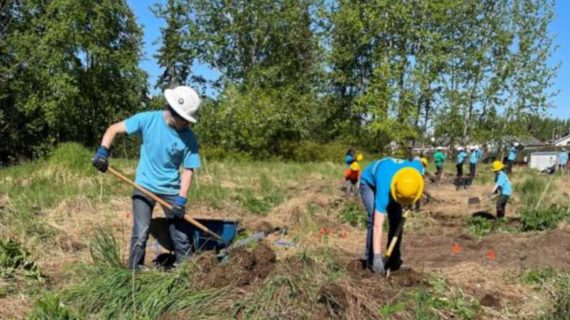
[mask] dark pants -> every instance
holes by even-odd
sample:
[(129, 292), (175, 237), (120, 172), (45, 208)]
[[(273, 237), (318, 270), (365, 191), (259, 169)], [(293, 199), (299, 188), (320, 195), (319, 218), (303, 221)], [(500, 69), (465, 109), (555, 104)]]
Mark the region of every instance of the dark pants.
[[(374, 214), (375, 208), (375, 194), (376, 190), (372, 187), (365, 183), (361, 183), (360, 189), (362, 200), (368, 214), (367, 227), (367, 235), (365, 249), (365, 256), (369, 267), (372, 266), (373, 258), (374, 255), (372, 242), (373, 238)], [(401, 221), (402, 217), (402, 209), (401, 205), (391, 199), (389, 206), (388, 204), (387, 212), (389, 224), (388, 240), (386, 246), (388, 248), (391, 240), (394, 236), (397, 228)], [(390, 259), (385, 267), (392, 270), (398, 270), (402, 263), (400, 247), (403, 234), (403, 230), (399, 237)]]
[(436, 170), (435, 174), (436, 176), (436, 180), (438, 183), (441, 179), (441, 178), (443, 171), (443, 166), (440, 166), (436, 165)]
[(470, 173), (470, 177), (475, 177), (476, 173), (476, 164), (474, 163), (470, 163), (469, 165)]
[(506, 195), (500, 195), (498, 199), (496, 204), (497, 218), (502, 218), (505, 216), (506, 206), (510, 197)]
[(508, 174), (512, 173), (512, 169), (514, 164), (514, 160), (508, 160), (507, 163), (507, 173), (510, 173)]
[[(150, 232), (150, 224), (153, 210), (156, 202), (137, 190), (134, 190), (132, 197), (133, 205), (133, 227), (132, 231), (130, 252), (128, 262), (128, 268), (133, 269), (137, 269), (144, 264), (146, 246)], [(191, 254), (190, 240), (188, 236), (190, 233), (188, 225), (182, 220), (169, 220), (169, 232), (175, 248), (175, 252), (177, 263)], [(175, 197), (174, 195), (157, 195), (168, 203), (172, 203)], [(168, 218), (170, 211), (163, 207), (163, 209)]]
[(459, 163), (461, 164), (456, 164), (457, 173), (457, 177), (462, 177), (463, 173), (463, 163)]

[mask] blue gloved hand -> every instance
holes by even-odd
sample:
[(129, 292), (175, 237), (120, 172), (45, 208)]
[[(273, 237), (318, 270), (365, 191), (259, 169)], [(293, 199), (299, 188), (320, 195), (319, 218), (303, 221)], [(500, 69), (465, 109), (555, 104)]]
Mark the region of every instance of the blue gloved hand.
[(98, 170), (102, 172), (106, 172), (108, 167), (108, 163), (109, 151), (106, 147), (102, 146), (100, 146), (92, 159), (92, 163)]
[(376, 273), (383, 274), (381, 275), (385, 274), (385, 268), (383, 260), (383, 255), (379, 254), (375, 254), (373, 258), (373, 260), (372, 271)]
[(187, 198), (180, 196), (176, 196), (172, 205), (171, 216), (171, 218), (176, 219), (183, 219), (183, 218), (185, 214), (185, 206), (187, 202)]

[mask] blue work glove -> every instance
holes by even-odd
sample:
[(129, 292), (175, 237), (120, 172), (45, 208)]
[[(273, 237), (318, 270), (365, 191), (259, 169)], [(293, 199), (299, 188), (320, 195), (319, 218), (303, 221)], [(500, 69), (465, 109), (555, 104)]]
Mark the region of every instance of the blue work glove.
[(109, 151), (106, 147), (102, 146), (100, 146), (92, 159), (92, 163), (98, 170), (102, 172), (106, 172), (108, 167), (108, 163)]
[(180, 196), (176, 196), (172, 205), (171, 216), (171, 218), (176, 219), (183, 219), (183, 218), (185, 214), (185, 206), (187, 202), (187, 198)]
[(379, 254), (375, 254), (373, 257), (372, 271), (376, 273), (383, 274), (381, 275), (385, 274), (385, 268), (383, 259), (383, 255)]

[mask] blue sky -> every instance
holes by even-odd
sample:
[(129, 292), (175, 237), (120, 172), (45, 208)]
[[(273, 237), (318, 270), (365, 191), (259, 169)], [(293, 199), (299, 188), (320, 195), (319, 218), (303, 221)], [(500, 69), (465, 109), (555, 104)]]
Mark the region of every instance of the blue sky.
[[(550, 111), (553, 116), (564, 118), (570, 118), (570, 61), (568, 61), (570, 57), (570, 1), (566, 0), (557, 0), (557, 18), (551, 26), (551, 30), (556, 36), (555, 43), (559, 45), (558, 49), (548, 62), (553, 65), (562, 62), (555, 85), (554, 90), (558, 90), (559, 94), (553, 101), (556, 108)], [(164, 26), (163, 21), (156, 19), (149, 8), (152, 4), (166, 1), (154, 0), (147, 1), (143, 0), (126, 0), (136, 15), (138, 23), (144, 27), (144, 58), (140, 63), (141, 67), (149, 74), (149, 83), (153, 88), (160, 71), (160, 70), (153, 56), (159, 46), (157, 42), (160, 37), (160, 28)], [(212, 78), (213, 72), (205, 66), (198, 65), (194, 67), (194, 71), (203, 75), (208, 78)]]

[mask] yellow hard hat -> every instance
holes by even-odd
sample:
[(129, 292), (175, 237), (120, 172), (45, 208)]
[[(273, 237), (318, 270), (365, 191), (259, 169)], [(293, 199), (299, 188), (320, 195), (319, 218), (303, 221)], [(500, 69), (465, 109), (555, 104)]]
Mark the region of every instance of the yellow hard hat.
[(418, 201), (423, 194), (424, 184), (424, 180), (420, 172), (416, 169), (410, 167), (406, 167), (399, 170), (392, 179), (391, 186), (391, 194), (394, 200), (395, 200), (402, 205), (411, 205)]
[(420, 160), (423, 166), (426, 167), (428, 166), (428, 159), (424, 157), (420, 158)]
[(361, 168), (359, 164), (356, 161), (352, 163), (350, 167), (351, 170), (356, 171), (360, 171)]
[(356, 161), (362, 161), (364, 158), (362, 154), (358, 154), (356, 158)]
[(492, 163), (491, 168), (493, 172), (497, 172), (503, 169), (504, 168), (504, 164), (500, 161), (496, 160)]

